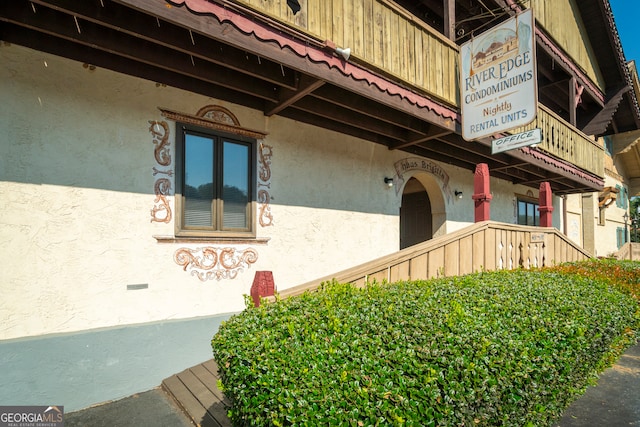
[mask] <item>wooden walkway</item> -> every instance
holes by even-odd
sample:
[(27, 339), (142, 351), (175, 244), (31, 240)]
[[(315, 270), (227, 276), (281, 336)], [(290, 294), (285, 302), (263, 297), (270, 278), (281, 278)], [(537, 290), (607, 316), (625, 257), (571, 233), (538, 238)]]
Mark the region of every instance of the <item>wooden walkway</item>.
[(218, 376), (218, 367), (215, 361), (211, 360), (187, 369), (166, 379), (162, 383), (162, 388), (170, 395), (197, 426), (206, 427), (228, 427), (232, 425), (226, 414), (230, 402), (217, 387)]

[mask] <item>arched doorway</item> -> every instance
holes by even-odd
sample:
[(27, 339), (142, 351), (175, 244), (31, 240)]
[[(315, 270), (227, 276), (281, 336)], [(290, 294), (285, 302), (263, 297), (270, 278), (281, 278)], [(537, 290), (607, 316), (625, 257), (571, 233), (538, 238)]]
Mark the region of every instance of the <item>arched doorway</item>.
[(433, 237), (431, 201), (425, 188), (417, 179), (412, 177), (407, 182), (403, 190), (400, 212), (400, 250), (405, 248), (430, 239)]

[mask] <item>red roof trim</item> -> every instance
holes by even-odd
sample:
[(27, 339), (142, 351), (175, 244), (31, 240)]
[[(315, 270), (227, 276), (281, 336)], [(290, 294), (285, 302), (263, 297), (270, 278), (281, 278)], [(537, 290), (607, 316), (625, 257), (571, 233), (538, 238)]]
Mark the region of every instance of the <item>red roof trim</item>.
[(556, 168), (561, 169), (574, 175), (587, 182), (590, 182), (594, 184), (598, 187), (604, 187), (604, 180), (587, 173), (572, 165), (563, 161), (556, 159), (549, 155), (541, 151), (527, 147), (524, 147), (520, 149), (523, 153), (536, 159), (542, 161), (555, 167)]
[(324, 49), (312, 46), (305, 42), (289, 35), (281, 33), (276, 33), (267, 25), (247, 17), (216, 3), (212, 3), (205, 0), (166, 0), (175, 5), (185, 5), (191, 12), (211, 14), (221, 22), (228, 22), (246, 35), (252, 34), (258, 39), (265, 42), (276, 42), (282, 49), (287, 48), (300, 57), (306, 58), (315, 63), (324, 63), (330, 68), (334, 68), (346, 76), (358, 81), (364, 81), (393, 96), (398, 96), (419, 107), (426, 108), (445, 118), (460, 121), (460, 114), (456, 111), (442, 105), (424, 96), (420, 95), (375, 74), (350, 62), (345, 61)]

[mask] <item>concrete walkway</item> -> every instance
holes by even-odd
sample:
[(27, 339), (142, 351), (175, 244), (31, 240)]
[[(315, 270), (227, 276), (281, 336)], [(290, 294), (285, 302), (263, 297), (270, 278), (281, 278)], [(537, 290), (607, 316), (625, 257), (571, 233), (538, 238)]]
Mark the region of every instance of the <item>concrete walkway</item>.
[(152, 390), (130, 396), (123, 399), (78, 411), (65, 414), (64, 419), (65, 427), (142, 427), (151, 426), (174, 427), (193, 427), (194, 425), (191, 421), (165, 392), (157, 388)]
[(597, 385), (588, 388), (585, 393), (568, 407), (563, 416), (555, 426), (562, 427), (612, 427), (633, 426), (640, 427), (640, 342), (627, 350), (612, 367), (607, 369), (600, 375)]
[[(585, 394), (571, 404), (563, 416), (553, 427), (640, 427), (640, 342), (628, 349), (612, 367), (606, 370), (600, 375), (597, 385), (588, 388)], [(134, 395), (124, 399), (71, 413), (65, 414), (65, 426), (70, 427), (82, 426), (99, 427), (129, 427), (148, 426), (183, 427), (195, 425), (166, 393), (158, 388), (147, 392)], [(197, 420), (199, 425), (202, 420)]]

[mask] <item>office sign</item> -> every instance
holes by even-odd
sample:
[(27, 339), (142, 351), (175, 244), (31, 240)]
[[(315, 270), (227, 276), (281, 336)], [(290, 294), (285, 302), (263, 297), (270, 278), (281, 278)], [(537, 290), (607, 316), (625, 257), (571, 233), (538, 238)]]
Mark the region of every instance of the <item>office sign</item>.
[(530, 8), (522, 13), (468, 41), (460, 47), (460, 58), (461, 70), (460, 79), (461, 101), (462, 135), (464, 139), (470, 141), (514, 129), (531, 123), (535, 117), (537, 109), (537, 86), (533, 14)]
[(539, 128), (535, 128), (527, 131), (497, 139), (492, 140), (492, 154), (493, 154), (523, 147), (537, 144), (542, 141), (542, 130)]

